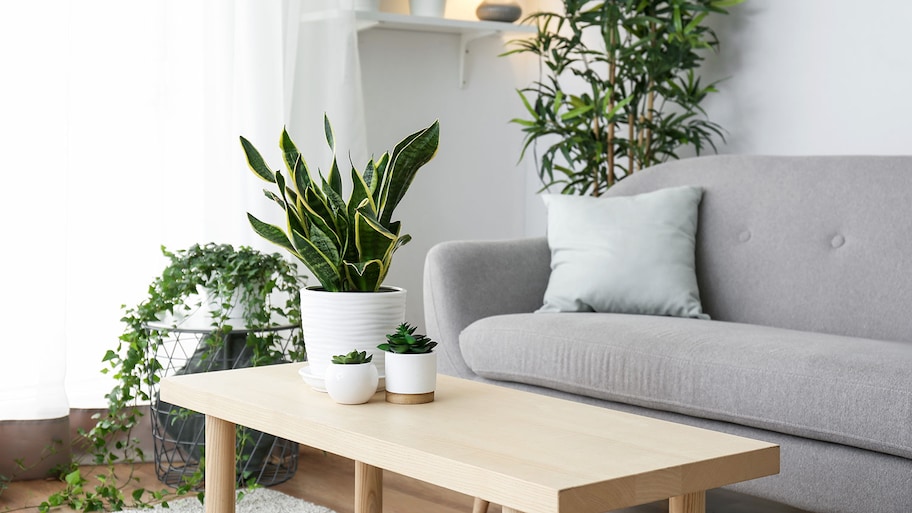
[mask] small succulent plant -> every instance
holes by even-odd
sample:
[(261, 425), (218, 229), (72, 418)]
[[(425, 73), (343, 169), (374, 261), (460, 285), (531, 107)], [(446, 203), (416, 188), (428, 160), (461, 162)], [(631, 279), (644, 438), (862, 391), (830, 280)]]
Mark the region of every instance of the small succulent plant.
[(431, 352), (437, 343), (425, 335), (421, 334), (414, 334), (416, 327), (411, 326), (407, 323), (402, 323), (398, 327), (395, 333), (385, 335), (388, 342), (378, 345), (378, 349), (389, 352), (404, 354), (421, 354)]
[(332, 364), (362, 364), (371, 362), (373, 355), (368, 355), (366, 351), (360, 351), (355, 350), (345, 355), (336, 355), (332, 356)]

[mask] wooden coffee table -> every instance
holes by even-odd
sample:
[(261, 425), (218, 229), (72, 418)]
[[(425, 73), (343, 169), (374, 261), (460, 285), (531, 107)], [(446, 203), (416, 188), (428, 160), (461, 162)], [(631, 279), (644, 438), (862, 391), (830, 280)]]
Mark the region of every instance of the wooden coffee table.
[(313, 391), (297, 374), (302, 364), (283, 365), (168, 377), (161, 381), (161, 399), (206, 415), (206, 512), (233, 513), (235, 501), (235, 424), (246, 426), (355, 460), (355, 513), (378, 513), (382, 511), (382, 471), (388, 470), (478, 498), (476, 504), (501, 503), (504, 513), (598, 513), (669, 498), (671, 513), (704, 513), (706, 490), (779, 472), (779, 449), (777, 445), (506, 388), (440, 375), (434, 402), (421, 405), (386, 404), (380, 392), (367, 404), (352, 406), (337, 405), (326, 394)]

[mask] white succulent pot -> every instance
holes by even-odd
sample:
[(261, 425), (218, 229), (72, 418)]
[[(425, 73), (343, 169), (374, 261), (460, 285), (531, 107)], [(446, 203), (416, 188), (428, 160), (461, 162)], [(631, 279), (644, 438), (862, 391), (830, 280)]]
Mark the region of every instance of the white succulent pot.
[(410, 14), (415, 16), (438, 17), (444, 17), (445, 14), (446, 0), (409, 0)]
[(374, 356), (372, 360), (380, 376), (382, 389), (385, 372), (384, 351), (377, 349), (378, 345), (384, 342), (388, 333), (393, 333), (405, 319), (406, 289), (394, 287), (383, 287), (377, 292), (328, 292), (318, 285), (301, 289), (302, 334), (306, 348), (308, 365), (302, 369), (302, 377), (316, 391), (326, 391), (324, 382), (326, 369), (331, 363), (333, 355), (347, 354), (353, 350), (364, 351)]
[(379, 380), (379, 376), (376, 366), (371, 362), (359, 364), (337, 364), (331, 363), (325, 370), (325, 388), (331, 398), (337, 403), (350, 405), (367, 403), (377, 391)]
[(436, 387), (437, 365), (436, 352), (417, 354), (402, 354), (386, 352), (386, 401), (400, 404), (420, 404), (433, 401)]

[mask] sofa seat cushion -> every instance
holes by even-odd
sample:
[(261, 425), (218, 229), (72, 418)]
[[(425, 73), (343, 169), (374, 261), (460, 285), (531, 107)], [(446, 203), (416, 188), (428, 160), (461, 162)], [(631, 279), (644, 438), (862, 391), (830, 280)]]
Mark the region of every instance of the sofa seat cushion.
[(912, 344), (847, 337), (717, 321), (654, 316), (603, 313), (536, 313), (493, 316), (474, 322), (460, 334), (460, 345), (469, 368), (482, 377), (530, 384), (591, 397), (730, 422), (912, 458)]

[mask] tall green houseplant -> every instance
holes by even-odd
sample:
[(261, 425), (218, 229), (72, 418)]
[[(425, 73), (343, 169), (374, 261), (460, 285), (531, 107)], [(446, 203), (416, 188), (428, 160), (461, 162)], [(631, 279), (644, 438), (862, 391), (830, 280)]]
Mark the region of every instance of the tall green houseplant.
[(532, 145), (536, 153), (539, 140), (547, 145), (538, 157), (538, 172), (545, 188), (560, 187), (562, 193), (600, 195), (616, 182), (645, 167), (679, 157), (679, 150), (690, 146), (698, 155), (708, 148), (716, 149), (713, 137), (725, 138), (721, 127), (708, 119), (701, 104), (708, 94), (717, 91), (716, 83), (704, 84), (697, 74), (706, 52), (718, 49), (718, 37), (706, 23), (709, 14), (727, 14), (726, 9), (744, 0), (615, 0), (609, 1), (564, 0), (564, 12), (535, 12), (524, 21), (538, 25), (536, 37), (512, 41), (515, 48), (506, 53), (529, 53), (539, 57), (543, 72), (539, 80), (518, 92), (529, 116), (512, 120), (526, 133), (521, 160)]
[(319, 172), (319, 181), (311, 178), (308, 166), (286, 131), (282, 132), (280, 142), (288, 175), (270, 169), (257, 149), (245, 137), (239, 137), (249, 166), (256, 175), (275, 186), (275, 191), (264, 189), (264, 193), (284, 211), (286, 222), (285, 228), (266, 223), (248, 212), (248, 219), (255, 232), (266, 239), (286, 249), (308, 268), (327, 292), (378, 291), (389, 269), (393, 253), (410, 240), (409, 234), (400, 234), (401, 222), (392, 220), (393, 212), (403, 198), (419, 169), (435, 156), (439, 142), (439, 124), (436, 120), (431, 126), (410, 135), (397, 144), (391, 153), (384, 153), (378, 160), (369, 160), (362, 173), (353, 167), (351, 171), (352, 189), (348, 202), (343, 199), (342, 178), (335, 154), (334, 136), (328, 117), (324, 116), (324, 128), (326, 140), (333, 153), (330, 169), (325, 177)]

